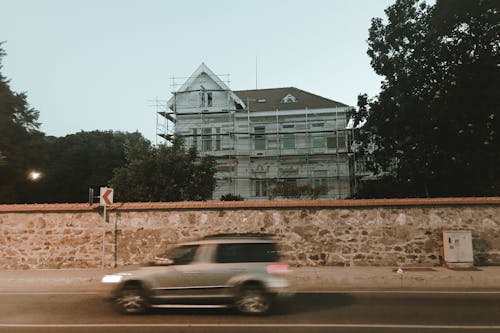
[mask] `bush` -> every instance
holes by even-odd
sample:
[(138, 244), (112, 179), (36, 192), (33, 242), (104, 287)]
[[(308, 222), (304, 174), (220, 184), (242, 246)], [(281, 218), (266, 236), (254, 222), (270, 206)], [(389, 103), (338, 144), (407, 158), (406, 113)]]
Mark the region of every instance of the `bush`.
[(228, 193), (226, 194), (221, 196), (220, 199), (222, 201), (242, 201), (245, 199), (242, 196), (233, 194), (232, 193)]

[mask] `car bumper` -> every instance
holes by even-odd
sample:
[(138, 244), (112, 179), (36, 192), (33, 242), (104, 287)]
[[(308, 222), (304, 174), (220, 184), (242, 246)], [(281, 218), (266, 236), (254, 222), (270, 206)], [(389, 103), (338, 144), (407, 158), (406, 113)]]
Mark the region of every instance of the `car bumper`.
[(282, 278), (271, 279), (267, 284), (267, 287), (271, 294), (275, 295), (276, 298), (281, 300), (285, 300), (292, 297), (295, 294), (289, 289), (289, 284), (287, 280)]

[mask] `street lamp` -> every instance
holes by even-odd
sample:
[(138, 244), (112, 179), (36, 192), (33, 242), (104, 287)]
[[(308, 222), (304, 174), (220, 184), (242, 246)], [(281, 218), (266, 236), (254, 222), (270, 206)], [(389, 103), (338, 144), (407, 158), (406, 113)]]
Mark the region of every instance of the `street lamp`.
[(28, 174), (28, 179), (34, 182), (36, 182), (40, 180), (43, 176), (42, 172), (37, 170), (31, 170)]

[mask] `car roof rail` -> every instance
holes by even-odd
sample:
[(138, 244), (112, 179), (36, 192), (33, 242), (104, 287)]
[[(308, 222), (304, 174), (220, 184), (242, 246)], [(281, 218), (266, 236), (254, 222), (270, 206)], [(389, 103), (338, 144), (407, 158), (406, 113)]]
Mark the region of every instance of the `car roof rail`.
[(275, 238), (275, 234), (263, 233), (217, 233), (219, 234), (215, 234), (204, 236), (202, 239), (208, 240), (209, 239), (233, 238), (254, 238), (267, 239), (271, 239)]

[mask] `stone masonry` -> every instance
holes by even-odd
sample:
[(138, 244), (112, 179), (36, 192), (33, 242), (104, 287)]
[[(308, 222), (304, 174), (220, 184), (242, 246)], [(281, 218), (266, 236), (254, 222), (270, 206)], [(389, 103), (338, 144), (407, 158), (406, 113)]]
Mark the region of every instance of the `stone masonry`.
[(258, 232), (276, 234), (281, 241), (284, 258), (293, 265), (302, 266), (397, 266), (432, 266), (442, 264), (442, 230), (472, 230), (475, 264), (480, 265), (500, 264), (500, 198), (463, 198), (457, 199), (344, 200), (338, 201), (297, 201), (174, 203), (134, 203), (116, 204), (108, 209), (108, 222), (104, 223), (102, 208), (83, 204), (43, 205), (0, 205), (0, 269), (109, 267), (140, 263), (151, 259), (178, 242), (196, 239), (205, 235), (217, 233)]

